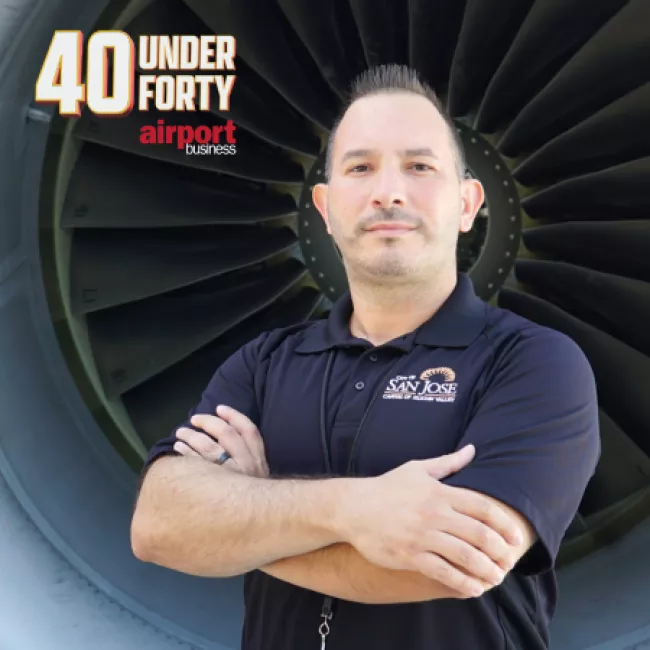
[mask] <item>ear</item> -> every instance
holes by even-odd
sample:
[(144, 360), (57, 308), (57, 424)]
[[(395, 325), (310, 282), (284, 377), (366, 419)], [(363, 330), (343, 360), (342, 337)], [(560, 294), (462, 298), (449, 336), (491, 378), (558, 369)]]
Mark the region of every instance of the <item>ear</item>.
[(312, 191), (312, 197), (313, 203), (323, 218), (328, 234), (331, 234), (328, 216), (327, 207), (328, 185), (324, 183), (320, 183), (315, 185)]
[(485, 193), (482, 185), (477, 179), (464, 179), (461, 184), (461, 207), (460, 232), (468, 232), (472, 229), (475, 218), (484, 201)]

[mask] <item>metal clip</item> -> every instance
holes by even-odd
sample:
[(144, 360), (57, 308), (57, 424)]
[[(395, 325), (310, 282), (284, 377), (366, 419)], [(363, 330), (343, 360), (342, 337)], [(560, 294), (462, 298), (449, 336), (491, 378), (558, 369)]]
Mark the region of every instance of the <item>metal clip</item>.
[(319, 633), (321, 636), (321, 650), (325, 650), (326, 646), (326, 639), (330, 632), (330, 628), (329, 625), (328, 620), (332, 618), (332, 614), (327, 615), (322, 615), (325, 619), (319, 627)]
[(332, 598), (326, 596), (323, 606), (321, 616), (324, 620), (319, 627), (318, 631), (321, 637), (321, 650), (325, 650), (326, 646), (326, 639), (330, 632), (329, 621), (333, 618), (332, 607)]

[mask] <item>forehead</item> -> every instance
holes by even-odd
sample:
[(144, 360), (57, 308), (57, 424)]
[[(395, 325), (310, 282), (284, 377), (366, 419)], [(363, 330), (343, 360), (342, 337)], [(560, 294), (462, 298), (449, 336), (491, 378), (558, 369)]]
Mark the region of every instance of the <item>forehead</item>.
[(365, 148), (381, 150), (392, 150), (412, 148), (430, 147), (439, 155), (451, 154), (451, 142), (447, 124), (436, 108), (427, 98), (411, 93), (387, 93), (358, 99), (348, 110), (342, 120), (337, 131), (333, 148), (333, 156), (335, 160), (349, 149)]

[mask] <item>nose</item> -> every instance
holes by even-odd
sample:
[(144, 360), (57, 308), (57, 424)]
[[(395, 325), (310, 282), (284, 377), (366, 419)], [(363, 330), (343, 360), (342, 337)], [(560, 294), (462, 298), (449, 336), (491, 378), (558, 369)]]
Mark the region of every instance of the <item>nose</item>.
[(387, 209), (391, 207), (405, 207), (406, 203), (406, 196), (404, 180), (398, 170), (394, 169), (389, 166), (385, 166), (382, 170), (375, 174), (371, 197), (371, 201), (373, 208), (380, 208)]

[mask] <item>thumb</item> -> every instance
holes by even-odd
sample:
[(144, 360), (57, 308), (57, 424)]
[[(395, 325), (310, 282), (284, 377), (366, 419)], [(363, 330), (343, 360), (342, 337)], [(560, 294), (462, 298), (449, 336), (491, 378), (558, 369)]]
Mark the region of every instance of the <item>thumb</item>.
[(428, 474), (434, 478), (440, 480), (460, 470), (471, 462), (475, 455), (475, 447), (472, 445), (468, 445), (455, 452), (425, 461), (425, 468)]

